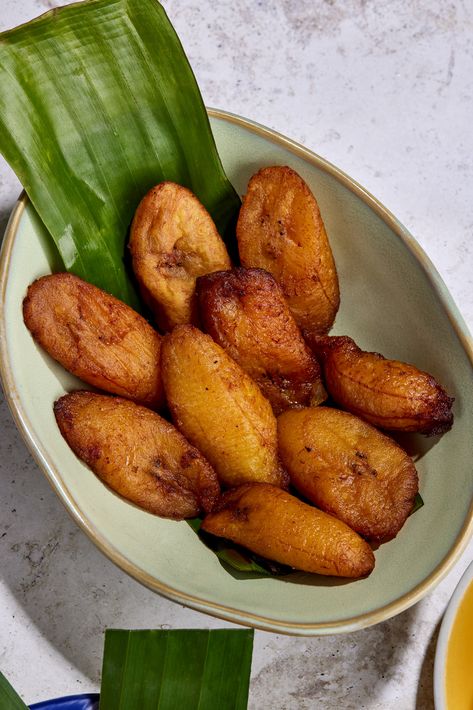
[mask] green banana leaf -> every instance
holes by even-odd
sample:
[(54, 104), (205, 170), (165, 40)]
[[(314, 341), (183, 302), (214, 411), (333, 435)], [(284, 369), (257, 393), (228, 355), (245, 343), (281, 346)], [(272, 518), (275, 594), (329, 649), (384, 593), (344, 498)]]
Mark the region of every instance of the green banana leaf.
[(418, 511), (418, 510), (424, 506), (424, 502), (420, 494), (421, 493), (417, 493), (415, 497), (414, 502), (413, 508), (410, 514), (411, 515)]
[(28, 710), (27, 706), (21, 699), (10, 684), (3, 674), (0, 671), (0, 708), (3, 710)]
[(247, 706), (254, 634), (253, 630), (220, 629), (216, 630), (164, 630), (142, 631), (106, 630), (100, 701), (100, 710), (180, 710), (246, 710)]
[(155, 0), (90, 0), (56, 9), (24, 25), (0, 34), (0, 151), (16, 173), (58, 249), (65, 268), (138, 308), (138, 301), (126, 269), (125, 247), (128, 229), (139, 200), (154, 185), (163, 180), (172, 180), (190, 188), (211, 213), (223, 238), (227, 238), (240, 205), (239, 198), (226, 177), (215, 146), (206, 111), (196, 81), (179, 40), (161, 5)]
[(235, 577), (240, 579), (242, 574), (245, 578), (250, 577), (273, 576), (282, 576), (290, 574), (293, 570), (292, 568), (260, 556), (228, 540), (214, 536), (201, 530), (202, 518), (197, 517), (186, 521), (189, 525), (207, 547), (212, 550), (219, 559), (223, 567)]

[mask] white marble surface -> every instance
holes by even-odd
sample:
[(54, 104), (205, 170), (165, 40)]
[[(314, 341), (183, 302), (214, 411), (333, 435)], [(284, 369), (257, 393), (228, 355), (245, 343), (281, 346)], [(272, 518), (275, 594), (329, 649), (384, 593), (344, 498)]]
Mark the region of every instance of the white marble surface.
[[(299, 141), (342, 168), (372, 192), (408, 227), (438, 268), (471, 330), (473, 326), (473, 253), (471, 248), (473, 180), (473, 4), (467, 0), (250, 0), (214, 3), (207, 0), (168, 0), (164, 3), (188, 54), (206, 103), (255, 119)], [(98, 687), (104, 628), (109, 627), (219, 627), (225, 624), (158, 597), (131, 580), (106, 560), (72, 522), (26, 450), (3, 401), (0, 412), (0, 667), (29, 702), (68, 693), (91, 691)], [(445, 580), (418, 605), (388, 622), (350, 635), (307, 639), (256, 632), (250, 700), (250, 710), (290, 710), (317, 709), (417, 710), (433, 708), (432, 671), (436, 636), (445, 606), (473, 551), (471, 543), (465, 555)], [(55, 0), (0, 0), (0, 30), (16, 25), (60, 3)], [(21, 187), (4, 162), (0, 162), (0, 228), (1, 232)]]

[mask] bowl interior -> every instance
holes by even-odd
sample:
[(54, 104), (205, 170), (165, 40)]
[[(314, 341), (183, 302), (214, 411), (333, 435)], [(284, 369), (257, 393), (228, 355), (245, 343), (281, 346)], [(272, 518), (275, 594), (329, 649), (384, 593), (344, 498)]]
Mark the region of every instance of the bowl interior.
[(403, 442), (416, 459), (425, 506), (408, 520), (396, 539), (377, 549), (375, 570), (367, 579), (349, 582), (296, 573), (286, 578), (235, 579), (222, 567), (216, 557), (203, 546), (185, 522), (177, 523), (159, 519), (121, 500), (102, 485), (92, 472), (76, 459), (59, 433), (52, 412), (53, 401), (67, 390), (81, 385), (35, 345), (22, 320), (21, 305), (29, 282), (55, 268), (54, 255), (47, 246), (47, 237), (30, 203), (10, 230), (3, 258), (7, 270), (3, 285), (4, 325), (4, 352), (3, 375), (13, 409), (30, 445), (63, 502), (93, 539), (118, 565), (149, 586), (189, 606), (233, 620), (276, 630), (303, 633), (322, 633), (354, 629), (389, 617), (413, 603), (445, 572), (465, 543), (471, 529), (473, 481), (473, 408), (471, 343), (465, 326), (440, 279), (419, 248), (395, 219), (364, 191), (329, 164), (266, 130), (221, 114), (211, 118), (217, 145), (227, 173), (240, 195), (244, 193), (249, 177), (263, 165), (288, 164), (301, 174), (317, 197), (332, 246), (340, 278), (341, 305), (333, 333), (351, 335), (365, 349), (378, 351), (389, 357), (409, 361), (437, 377), (455, 398), (453, 430), (437, 440), (413, 435)]

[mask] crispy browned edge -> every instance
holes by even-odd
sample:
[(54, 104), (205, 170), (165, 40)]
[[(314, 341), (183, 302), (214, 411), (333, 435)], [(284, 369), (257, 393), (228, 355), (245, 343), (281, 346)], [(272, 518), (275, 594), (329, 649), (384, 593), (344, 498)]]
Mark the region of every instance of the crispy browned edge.
[[(327, 374), (327, 367), (331, 365), (338, 350), (352, 352), (355, 359), (358, 354), (368, 354), (381, 361), (390, 362), (402, 362), (387, 359), (382, 354), (375, 352), (362, 351), (350, 336), (320, 336), (306, 334), (306, 340), (322, 363), (327, 389), (331, 395), (333, 391)], [(440, 435), (450, 430), (453, 424), (454, 416), (451, 408), (456, 398), (449, 396), (445, 390), (432, 375), (422, 370), (418, 370), (420, 374), (428, 376), (430, 385), (437, 395), (435, 405), (421, 417), (429, 420), (414, 431), (430, 436)], [(349, 402), (345, 400), (338, 402), (356, 415), (363, 417), (363, 413), (355, 407), (350, 408)], [(418, 369), (413, 364), (408, 366)], [(381, 423), (377, 425), (383, 428)]]

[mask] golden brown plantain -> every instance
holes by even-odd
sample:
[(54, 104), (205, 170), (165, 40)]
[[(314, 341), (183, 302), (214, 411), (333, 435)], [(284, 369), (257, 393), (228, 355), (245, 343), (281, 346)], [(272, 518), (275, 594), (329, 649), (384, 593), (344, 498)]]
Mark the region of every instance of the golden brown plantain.
[(454, 399), (449, 397), (441, 385), (429, 374), (418, 369), (412, 365), (397, 361), (385, 359), (381, 354), (362, 351), (349, 336), (332, 337), (312, 337), (307, 340), (321, 360), (328, 392), (339, 405), (356, 415), (381, 428), (395, 431), (418, 432), (430, 435), (440, 434), (449, 430), (453, 422), (453, 414), (451, 410)]
[(278, 418), (279, 449), (282, 461), (290, 475), (291, 482), (298, 491), (321, 509), (340, 519), (365, 538), (379, 542), (395, 537), (412, 510), (418, 487), (418, 479), (416, 469), (409, 456), (393, 441), (362, 420), (348, 413), (325, 407), (287, 411)]
[(162, 352), (163, 381), (168, 404), (177, 427), (206, 457), (214, 467), (221, 483), (231, 486), (250, 481), (264, 481), (280, 485), (286, 482), (277, 454), (276, 420), (269, 403), (263, 396), (255, 382), (207, 335), (190, 325), (177, 326), (163, 341)]
[(270, 272), (281, 286), (296, 322), (302, 330), (317, 333), (327, 333), (334, 321), (339, 305), (339, 289), (337, 273), (331, 249), (317, 203), (308, 186), (296, 172), (288, 167), (276, 166), (261, 169), (250, 180), (240, 213), (237, 226), (238, 247), (242, 265), (248, 267), (260, 267)]
[(160, 354), (161, 336), (137, 313), (124, 303), (94, 286), (71, 274), (60, 273), (42, 277), (29, 286), (23, 305), (24, 321), (34, 338), (49, 354), (69, 371), (87, 383), (109, 392), (120, 395), (154, 408), (159, 408), (163, 403), (163, 391), (160, 370)]
[(197, 516), (201, 510), (210, 511), (219, 495), (219, 486), (215, 472), (198, 450), (190, 444), (172, 425), (150, 410), (124, 399), (82, 391), (66, 395), (55, 402), (54, 411), (60, 431), (75, 454), (93, 470), (101, 480), (117, 493), (145, 510), (162, 517), (180, 519)]
[(257, 383), (277, 414), (290, 407), (320, 403), (324, 399), (318, 362), (304, 341), (285, 300), (283, 292), (270, 273), (260, 269), (235, 268), (230, 271), (221, 271), (199, 277), (196, 288), (200, 315), (204, 328), (212, 337)]
[(373, 553), (368, 543), (341, 521), (303, 502), (286, 492), (272, 485), (259, 483), (243, 485), (222, 495), (214, 512), (205, 517), (201, 529), (209, 533), (225, 538), (245, 547), (262, 556), (307, 572), (345, 577), (359, 577), (369, 574), (374, 567), (375, 562)]
[(163, 182), (151, 189), (141, 201), (136, 211), (131, 228), (129, 245), (131, 250), (134, 271), (138, 280), (143, 297), (154, 313), (159, 327), (165, 331), (171, 330), (175, 325), (197, 321), (197, 310), (194, 293), (196, 277), (217, 270), (230, 268), (231, 263), (225, 246), (210, 215), (191, 191), (172, 182)]

